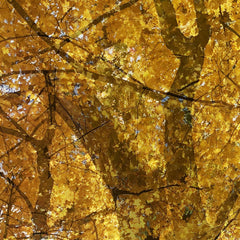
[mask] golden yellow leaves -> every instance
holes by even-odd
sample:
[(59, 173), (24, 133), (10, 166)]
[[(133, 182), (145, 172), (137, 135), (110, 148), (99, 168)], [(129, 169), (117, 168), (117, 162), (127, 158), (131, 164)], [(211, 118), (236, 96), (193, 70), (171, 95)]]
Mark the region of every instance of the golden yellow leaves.
[(213, 227), (215, 226), (217, 218), (217, 212), (223, 204), (227, 204), (224, 202), (232, 192), (233, 182), (237, 180), (239, 175), (238, 171), (240, 148), (234, 143), (238, 140), (238, 132), (237, 134), (238, 124), (236, 121), (239, 111), (238, 109), (231, 109), (223, 108), (219, 109), (213, 113), (211, 107), (205, 107), (203, 108), (198, 108), (193, 127), (194, 127), (195, 157), (197, 162), (199, 186), (204, 188), (201, 192), (201, 198), (206, 210), (206, 220), (209, 225)]
[[(33, 36), (33, 31), (29, 31), (24, 22), (14, 15), (13, 22), (9, 25), (10, 18), (4, 15), (0, 32), (1, 42), (1, 58), (4, 65), (1, 75), (16, 70), (20, 74), (13, 77), (4, 78), (6, 84), (11, 89), (20, 89), (21, 99), (17, 100), (1, 98), (0, 102), (5, 112), (14, 118), (20, 127), (17, 129), (5, 119), (1, 121), (1, 126), (10, 128), (15, 134), (11, 138), (3, 132), (1, 142), (1, 153), (12, 151), (4, 156), (4, 170), (18, 177), (15, 181), (24, 193), (33, 188), (29, 199), (35, 205), (39, 183), (37, 171), (37, 153), (27, 144), (16, 152), (11, 150), (20, 140), (18, 130), (22, 128), (35, 139), (34, 144), (43, 148), (43, 136), (48, 130), (55, 131), (54, 140), (44, 149), (51, 162), (47, 178), (55, 180), (51, 196), (51, 205), (48, 210), (48, 225), (51, 231), (59, 231), (63, 239), (144, 239), (150, 235), (172, 240), (175, 233), (177, 239), (195, 239), (198, 231), (208, 231), (215, 224), (216, 216), (212, 216), (230, 195), (232, 183), (239, 176), (239, 110), (232, 107), (238, 104), (239, 95), (238, 86), (239, 69), (238, 56), (239, 45), (237, 35), (220, 25), (214, 17), (219, 16), (220, 12), (217, 1), (206, 1), (207, 10), (213, 16), (206, 16), (212, 26), (212, 37), (203, 55), (203, 48), (199, 55), (200, 44), (195, 52), (184, 50), (176, 56), (167, 48), (161, 35), (161, 31), (167, 24), (160, 26), (153, 1), (138, 2), (130, 8), (100, 20), (92, 21), (105, 12), (118, 7), (116, 1), (41, 1), (38, 9), (33, 1), (20, 1), (24, 8), (38, 25), (46, 32), (53, 43), (47, 50), (41, 36)], [(156, 90), (169, 91), (178, 71), (184, 66), (187, 70), (191, 71), (184, 62), (187, 56), (204, 60), (202, 75), (195, 99), (201, 100), (191, 113), (191, 102), (184, 112), (181, 99), (171, 100), (170, 108), (166, 110), (168, 98), (160, 102), (146, 96), (147, 88), (140, 88), (141, 83)], [(193, 171), (184, 179), (175, 188), (152, 190), (166, 185), (166, 170), (167, 158), (179, 156), (187, 159), (193, 166), (195, 159), (198, 178), (193, 180)], [(192, 2), (173, 1), (181, 31), (188, 37), (198, 35), (195, 19), (196, 15)], [(179, 109), (168, 125), (174, 139), (172, 149), (168, 151), (166, 140), (166, 120), (174, 110)], [(238, 14), (233, 12), (234, 3), (230, 1), (221, 1), (222, 9), (229, 12), (232, 20), (237, 20)], [(47, 89), (46, 82), (42, 73), (56, 69), (55, 74), (50, 74), (51, 90)], [(27, 212), (25, 218), (30, 222), (30, 212), (21, 199), (18, 195), (18, 205)], [(115, 195), (112, 187), (126, 190), (133, 189), (134, 193)], [(191, 129), (186, 133), (186, 126), (193, 126), (194, 141), (186, 141), (185, 135), (191, 135)], [(194, 159), (188, 158), (188, 153), (181, 150), (188, 145), (195, 154)], [(214, 107), (206, 107), (204, 100), (211, 106), (211, 101), (219, 101), (219, 105)], [(39, 74), (26, 75), (21, 72), (32, 69)], [(49, 104), (49, 96), (54, 93), (56, 101)], [(64, 53), (73, 58), (73, 62), (67, 62)], [(198, 73), (201, 69), (201, 64), (197, 64), (194, 68)], [(224, 108), (224, 102), (232, 105), (231, 109)], [(232, 218), (237, 209), (233, 209), (229, 216)], [(230, 23), (238, 31), (238, 23)], [(101, 128), (105, 120), (109, 123), (105, 128)], [(96, 74), (102, 74), (100, 84)], [(64, 62), (58, 54), (61, 49)], [(144, 189), (151, 191), (135, 194)], [(55, 117), (56, 124), (48, 120)], [(206, 211), (206, 221), (204, 220), (203, 210)], [(66, 43), (62, 48), (61, 44), (64, 38)], [(177, 37), (173, 35), (174, 41), (179, 41)], [(55, 51), (50, 51), (51, 47), (55, 47)], [(180, 121), (179, 128), (174, 127)], [(134, 87), (126, 87), (127, 83)], [(17, 38), (11, 43), (13, 37)]]
[(1, 96), (0, 101), (1, 106), (10, 107), (12, 106), (10, 105), (12, 105), (10, 101), (6, 99), (2, 99), (4, 98), (2, 97)]
[(119, 231), (119, 225), (117, 215), (118, 214), (114, 213), (104, 214), (104, 211), (103, 213), (100, 217), (96, 218), (96, 221), (95, 221), (99, 236), (101, 236), (102, 239), (113, 239), (120, 240), (121, 238)]
[[(74, 134), (58, 116), (57, 118), (58, 124), (57, 124), (55, 137), (53, 141), (52, 149), (49, 151), (52, 155), (51, 162), (51, 173), (54, 180), (54, 186), (51, 201), (51, 207), (48, 220), (49, 226), (53, 228), (57, 221), (67, 219), (73, 221), (73, 223), (70, 231), (72, 235), (79, 236), (79, 228), (84, 234), (84, 238), (86, 232), (86, 237), (90, 237), (95, 228), (97, 227), (99, 236), (101, 238), (113, 236), (117, 239), (118, 233), (116, 216), (112, 212), (113, 208), (113, 204), (110, 193), (106, 188), (102, 179), (94, 164), (86, 150), (80, 143), (76, 141), (77, 137)], [(93, 213), (95, 213), (91, 219), (87, 216)], [(95, 233), (91, 236), (94, 237)]]
[(144, 216), (145, 209), (144, 203), (141, 199), (129, 196), (125, 196), (127, 197), (122, 197), (119, 202), (121, 211), (119, 213), (121, 217), (121, 224), (123, 228), (121, 231), (125, 239), (136, 239), (141, 236), (142, 236), (141, 229), (144, 229), (146, 224)]
[(4, 54), (6, 55), (9, 54), (9, 48), (2, 48), (3, 55)]
[(176, 19), (178, 23), (179, 28), (183, 34), (187, 37), (192, 37), (198, 35), (198, 30), (196, 20), (196, 14), (193, 1), (174, 1), (172, 2), (176, 12)]

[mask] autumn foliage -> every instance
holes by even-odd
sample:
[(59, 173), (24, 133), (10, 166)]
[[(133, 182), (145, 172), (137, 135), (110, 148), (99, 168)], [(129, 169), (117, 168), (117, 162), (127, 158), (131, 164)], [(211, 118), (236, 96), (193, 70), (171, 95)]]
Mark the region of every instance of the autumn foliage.
[(0, 239), (32, 239), (117, 240), (211, 240), (240, 239), (240, 35), (240, 0), (67, 0), (0, 0), (0, 154)]

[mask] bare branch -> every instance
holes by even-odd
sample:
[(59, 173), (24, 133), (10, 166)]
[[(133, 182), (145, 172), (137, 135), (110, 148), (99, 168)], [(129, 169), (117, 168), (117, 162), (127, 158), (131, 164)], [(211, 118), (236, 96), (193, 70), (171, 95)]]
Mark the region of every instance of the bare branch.
[[(104, 122), (103, 123), (96, 127), (88, 131), (81, 136), (76, 139), (75, 141), (71, 141), (68, 145), (70, 145), (76, 141), (80, 141), (81, 140), (86, 136), (91, 133), (104, 126), (110, 122), (110, 120)], [(49, 156), (50, 157), (51, 157), (56, 154), (62, 150), (66, 148), (66, 146), (65, 146), (61, 148), (56, 151)]]
[(137, 2), (139, 1), (137, 0), (130, 0), (130, 1), (119, 6), (99, 16), (86, 26), (85, 27), (81, 29), (72, 36), (71, 37), (71, 38), (75, 38), (82, 34), (91, 28), (91, 27), (96, 25), (104, 20), (125, 9), (130, 7)]
[(228, 79), (239, 89), (240, 89), (240, 85), (233, 80), (230, 76), (231, 72), (227, 74), (225, 74), (220, 68), (221, 73)]
[(238, 215), (239, 215), (240, 211), (240, 208), (239, 208), (236, 213), (234, 217), (228, 221), (228, 222), (223, 229), (220, 230), (220, 231), (213, 240), (217, 240), (224, 231), (229, 227), (232, 222), (236, 220)]
[[(77, 37), (82, 34), (88, 30), (92, 27), (97, 25), (97, 24), (110, 17), (122, 10), (126, 9), (126, 8), (130, 7), (137, 2), (139, 1), (137, 0), (130, 0), (130, 1), (119, 6), (99, 16), (91, 22), (88, 25), (81, 29), (77, 32), (65, 39), (60, 43), (60, 48), (61, 48), (66, 44), (72, 41), (70, 39), (78, 38)], [(52, 50), (52, 49), (56, 50), (54, 48), (50, 47), (51, 48), (46, 48), (40, 51), (38, 54), (42, 54)], [(28, 60), (34, 57), (35, 56), (28, 56), (26, 57), (21, 61), (17, 61), (13, 64), (21, 63), (20, 62)], [(20, 6), (19, 4), (14, 2), (14, 4), (12, 4), (15, 8), (15, 6), (20, 10), (22, 10), (18, 7)], [(41, 33), (43, 33), (40, 35), (37, 33), (39, 36), (43, 36), (45, 35), (42, 31)], [(21, 11), (24, 14), (21, 16), (29, 17)], [(33, 22), (32, 20), (30, 23), (29, 21), (30, 26), (30, 28)], [(71, 8), (65, 13), (67, 14)], [(65, 14), (61, 20), (65, 17)], [(9, 1), (10, 3), (14, 1)], [(3, 42), (5, 40), (4, 38)]]
[(229, 213), (233, 207), (238, 198), (238, 195), (240, 191), (240, 181), (236, 182), (235, 182), (233, 187), (231, 191), (226, 199), (221, 206), (219, 211), (217, 215), (217, 217), (216, 224), (221, 225), (223, 225), (226, 220)]
[(5, 112), (0, 105), (0, 114), (5, 118), (16, 127), (19, 131), (23, 139), (24, 138), (30, 138), (30, 137), (26, 132), (15, 120), (5, 113)]
[(13, 187), (12, 185), (10, 189), (10, 193), (9, 197), (7, 210), (6, 217), (5, 225), (5, 229), (3, 237), (6, 238), (7, 238), (8, 231), (9, 225), (9, 221), (10, 213), (12, 206), (12, 199), (13, 191)]
[(22, 133), (18, 131), (13, 129), (0, 126), (0, 131), (3, 133), (11, 135), (16, 137), (25, 139), (26, 137), (26, 136), (22, 134)]
[(0, 159), (4, 157), (9, 154), (9, 153), (13, 151), (19, 146), (23, 143), (23, 140), (22, 140), (19, 142), (11, 148), (5, 152), (5, 153), (0, 156)]
[(19, 186), (16, 185), (9, 177), (5, 176), (3, 172), (0, 172), (0, 177), (1, 177), (7, 181), (10, 185), (14, 187), (19, 194), (24, 200), (28, 207), (31, 212), (35, 211), (34, 210), (34, 209), (30, 201), (26, 195), (26, 194), (21, 191), (19, 187)]
[[(157, 90), (146, 86), (138, 80), (137, 79), (138, 83), (127, 81), (120, 79), (116, 79), (112, 77), (106, 77), (103, 75), (94, 72), (88, 71), (92, 76), (96, 76), (96, 79), (93, 80), (109, 83), (116, 85), (120, 85), (123, 87), (129, 87), (135, 91), (148, 96), (155, 100), (159, 101), (163, 100), (166, 96), (170, 96), (181, 100), (186, 100), (186, 101), (202, 103), (203, 104), (214, 107), (223, 107), (236, 108), (240, 108), (240, 106), (236, 105), (233, 105), (226, 102), (220, 101), (219, 100), (215, 101), (201, 100), (200, 98), (202, 97), (196, 98), (188, 97), (183, 94), (178, 94), (170, 91), (166, 92), (161, 90)], [(56, 72), (59, 73), (63, 72), (68, 73), (82, 73), (81, 71), (77, 71), (73, 69), (57, 69), (55, 70), (32, 70), (18, 71), (14, 71), (10, 73), (4, 74), (0, 77), (0, 79), (16, 74), (36, 74), (45, 72), (48, 73), (52, 73)], [(147, 91), (142, 91), (145, 90)]]

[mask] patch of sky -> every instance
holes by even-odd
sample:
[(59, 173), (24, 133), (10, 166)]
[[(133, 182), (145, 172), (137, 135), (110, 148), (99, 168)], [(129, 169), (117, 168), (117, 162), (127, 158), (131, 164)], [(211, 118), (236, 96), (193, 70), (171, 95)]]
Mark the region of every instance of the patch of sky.
[(167, 96), (161, 100), (161, 103), (163, 103), (167, 102), (170, 97), (168, 96)]
[(238, 113), (234, 118), (233, 116), (233, 121), (237, 121), (236, 120), (240, 114)]
[(60, 37), (62, 37), (66, 35), (66, 33), (65, 32), (61, 30), (61, 32), (59, 36)]
[(77, 141), (78, 139), (79, 138), (75, 135), (72, 135), (71, 137), (73, 141)]
[(74, 90), (73, 91), (75, 96), (78, 95), (79, 95), (78, 90), (80, 88), (80, 84), (78, 82), (76, 85), (75, 83)]
[(0, 162), (0, 172), (4, 174), (5, 175), (9, 174), (8, 173), (8, 172), (3, 169), (3, 164), (4, 163)]
[[(31, 61), (31, 63), (32, 65), (38, 62), (36, 61), (38, 60), (33, 60), (35, 61)], [(51, 60), (52, 60), (52, 59), (51, 58)]]
[(31, 105), (34, 101), (34, 99), (31, 99), (28, 103), (28, 105)]
[(135, 134), (137, 135), (140, 131), (141, 130), (135, 130)]
[(21, 89), (11, 88), (7, 85), (3, 84), (1, 85), (0, 86), (0, 91), (3, 93), (13, 93), (18, 91)]
[(59, 10), (55, 11), (52, 11), (51, 14), (52, 15), (56, 17), (57, 17), (58, 11)]

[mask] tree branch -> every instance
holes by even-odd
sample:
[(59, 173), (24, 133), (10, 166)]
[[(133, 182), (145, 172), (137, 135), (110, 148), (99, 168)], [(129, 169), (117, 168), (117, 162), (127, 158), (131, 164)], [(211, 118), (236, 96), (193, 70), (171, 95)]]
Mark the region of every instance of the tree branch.
[(29, 137), (25, 130), (12, 118), (6, 114), (4, 110), (3, 110), (1, 106), (0, 107), (0, 114), (5, 118), (17, 128), (20, 132), (21, 135), (22, 133), (22, 138), (25, 137), (23, 138)]
[[(78, 141), (82, 139), (89, 134), (104, 126), (110, 122), (110, 120), (104, 122), (103, 123), (96, 127), (88, 131), (79, 137), (75, 140), (69, 143), (68, 145), (70, 145), (76, 141)], [(66, 148), (66, 146), (65, 146), (61, 148), (56, 151), (49, 156), (50, 158), (54, 155), (61, 151), (62, 150)]]
[[(88, 30), (92, 27), (97, 25), (99, 23), (108, 18), (112, 16), (120, 11), (132, 6), (134, 4), (140, 0), (130, 0), (130, 1), (119, 6), (99, 16), (91, 22), (86, 26), (81, 29), (77, 32), (65, 39), (60, 43), (60, 48), (61, 48), (66, 44), (72, 41), (70, 39), (78, 38), (77, 37), (82, 34)], [(46, 48), (40, 51), (39, 54), (42, 54), (52, 50), (52, 47), (48, 48)], [(28, 56), (23, 59), (25, 60), (20, 61), (16, 61), (15, 64), (23, 61), (31, 59), (34, 56)], [(13, 0), (9, 1), (11, 3), (12, 1)], [(5, 38), (4, 40), (1, 41), (5, 41)]]
[(14, 136), (20, 138), (25, 139), (26, 137), (26, 135), (24, 135), (20, 132), (16, 130), (0, 126), (0, 132)]
[(216, 240), (220, 237), (221, 233), (225, 231), (230, 225), (233, 221), (235, 221), (240, 212), (240, 208), (239, 208), (236, 213), (234, 217), (233, 219), (232, 217), (231, 221), (230, 219), (224, 228), (220, 230), (220, 231), (213, 240)]
[[(106, 19), (109, 18), (120, 11), (121, 11), (132, 6), (134, 4), (140, 0), (130, 0), (130, 1), (119, 6), (99, 16), (86, 26), (78, 31), (69, 38), (77, 38), (77, 37), (85, 32), (91, 28), (91, 27), (96, 25)], [(60, 45), (61, 45), (61, 48), (64, 44), (63, 45), (64, 40)]]
[(7, 238), (7, 236), (9, 225), (10, 212), (11, 212), (12, 205), (13, 201), (12, 203), (13, 188), (15, 187), (11, 186), (9, 199), (7, 204), (8, 204), (6, 216), (5, 227), (5, 229), (3, 237), (6, 238)]
[(217, 216), (216, 224), (219, 225), (223, 225), (226, 220), (229, 213), (233, 207), (238, 198), (238, 196), (240, 192), (240, 181), (236, 182), (235, 182), (233, 187), (231, 191), (226, 199), (223, 204), (222, 204), (218, 213)]
[(20, 189), (9, 177), (5, 176), (3, 172), (0, 172), (0, 177), (1, 177), (7, 181), (10, 185), (14, 187), (19, 194), (24, 200), (31, 212), (31, 214), (34, 210), (34, 209), (29, 199), (28, 198)]
[(135, 192), (123, 190), (113, 187), (115, 188), (113, 188), (109, 186), (108, 187), (112, 192), (112, 193), (114, 200), (115, 201), (116, 201), (119, 195), (131, 195), (140, 196), (141, 194), (150, 192), (156, 190), (160, 190), (173, 187), (179, 187), (182, 185), (178, 184), (173, 184), (164, 186), (154, 189), (146, 189), (139, 192)]
[[(157, 90), (146, 86), (140, 82), (136, 83), (131, 82), (120, 79), (116, 79), (112, 77), (106, 77), (97, 73), (89, 71), (88, 72), (94, 75), (99, 76), (97, 79), (93, 79), (95, 80), (116, 85), (120, 85), (123, 87), (128, 87), (134, 90), (135, 91), (148, 96), (158, 101), (162, 101), (166, 96), (170, 96), (175, 98), (177, 99), (184, 100), (192, 102), (196, 102), (208, 105), (208, 106), (217, 107), (219, 107), (240, 108), (240, 106), (233, 105), (226, 102), (220, 101), (216, 101), (200, 100), (200, 98), (194, 98), (188, 97), (183, 94), (178, 94), (174, 92), (169, 91), (167, 92), (161, 90)], [(55, 73), (53, 72), (62, 73), (62, 72), (69, 73), (83, 73), (80, 71), (81, 72), (74, 70), (76, 69), (58, 69), (54, 70), (30, 70), (18, 71), (14, 71), (10, 73), (4, 74), (0, 77), (1, 80), (2, 78), (17, 74), (37, 74), (45, 72), (50, 73)], [(147, 91), (142, 91), (145, 90)]]
[(231, 72), (227, 74), (225, 74), (220, 68), (221, 73), (228, 79), (239, 89), (240, 89), (240, 85), (233, 80), (230, 76)]

